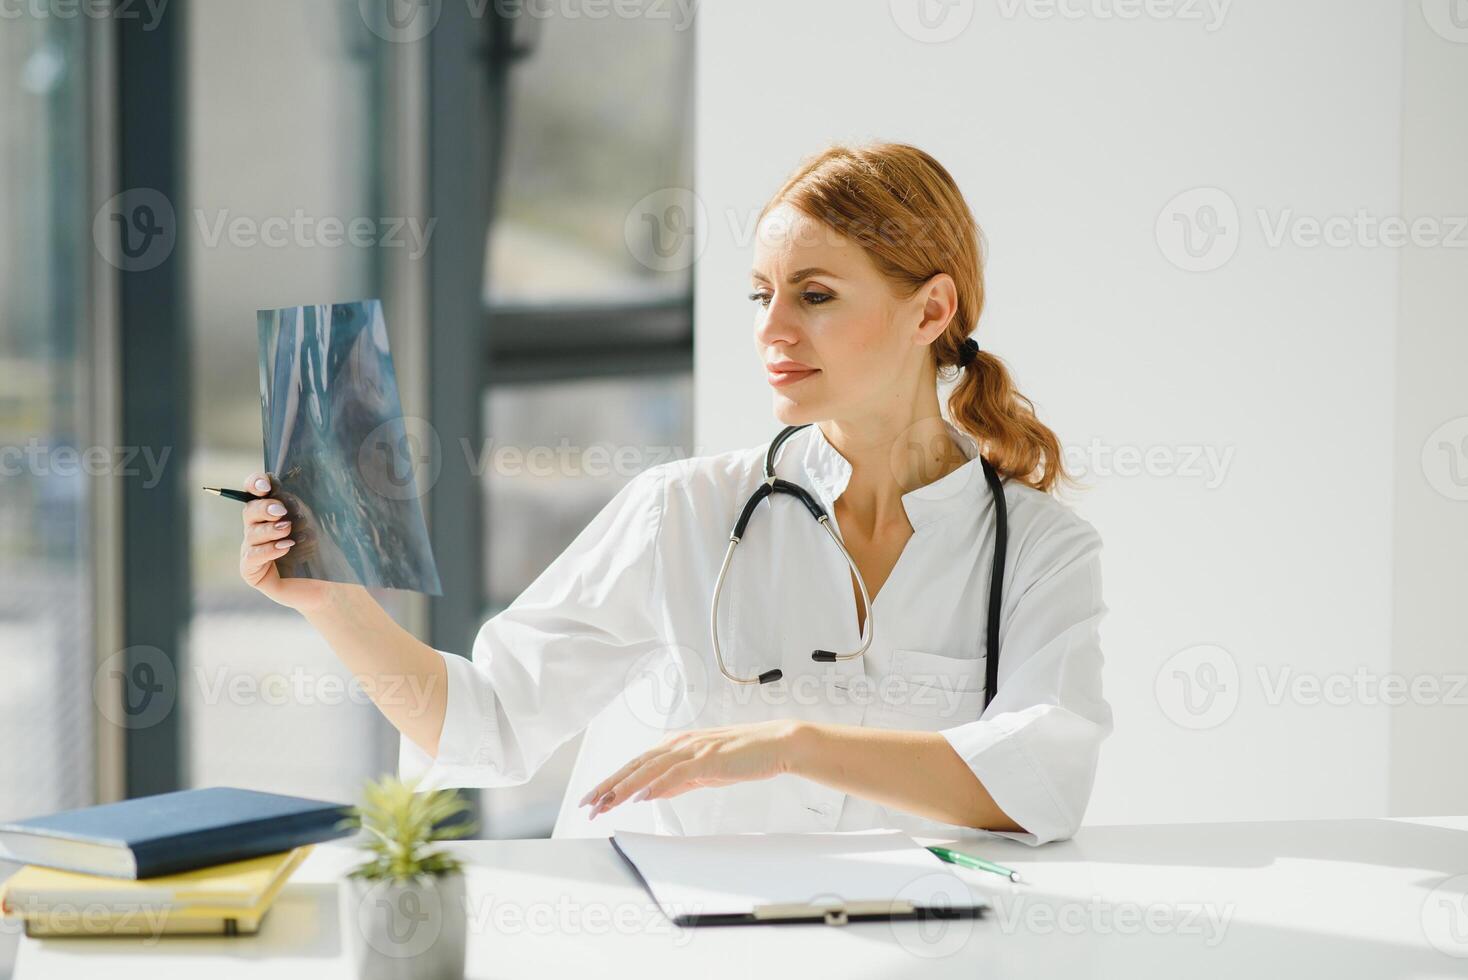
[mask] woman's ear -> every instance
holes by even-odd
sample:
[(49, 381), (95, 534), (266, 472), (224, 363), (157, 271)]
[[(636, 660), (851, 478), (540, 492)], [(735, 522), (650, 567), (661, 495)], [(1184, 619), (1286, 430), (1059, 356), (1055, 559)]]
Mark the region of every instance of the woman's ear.
[(952, 277), (946, 273), (937, 273), (919, 287), (915, 297), (921, 304), (921, 318), (914, 336), (915, 342), (922, 346), (929, 345), (944, 333), (958, 309), (958, 299), (956, 285)]

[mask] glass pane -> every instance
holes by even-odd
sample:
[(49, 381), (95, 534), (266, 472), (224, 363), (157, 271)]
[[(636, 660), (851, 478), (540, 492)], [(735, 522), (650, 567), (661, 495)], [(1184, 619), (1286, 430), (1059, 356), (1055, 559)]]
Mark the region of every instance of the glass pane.
[(491, 390), (485, 399), (487, 441), (475, 461), (484, 478), (487, 513), (486, 571), (487, 599), (491, 612), (507, 605), (551, 562), (626, 482), (650, 465), (690, 456), (692, 434), (691, 377), (681, 375), (667, 378), (618, 378), (501, 386)]
[[(507, 605), (555, 558), (629, 479), (650, 466), (692, 455), (692, 377), (614, 379), (501, 386), (488, 392), (484, 400), (486, 441), (475, 458), (484, 482), (487, 512), (486, 543), (487, 616)], [(526, 786), (483, 791), (484, 837), (535, 836), (549, 834), (579, 743), (579, 737), (560, 750)]]
[(91, 595), (87, 568), (89, 479), (105, 479), (118, 454), (88, 447), (86, 296), (91, 249), (91, 215), (86, 213), (85, 128), (85, 19), (7, 17), (0, 38), (0, 224), (13, 233), (0, 236), (0, 584), (0, 803), (0, 821), (92, 803), (94, 790)]
[[(668, 241), (680, 241), (695, 210), (683, 196), (668, 190), (691, 187), (691, 114), (693, 31), (676, 16), (555, 16), (556, 5), (533, 4), (538, 13), (521, 15), (517, 28), (534, 39), (533, 53), (512, 67), (497, 220), (488, 238), (487, 302), (516, 304), (647, 301), (685, 296), (691, 281), (686, 252), (668, 253)], [(642, 211), (667, 214), (667, 236), (654, 242)]]
[[(376, 226), (378, 191), (376, 98), (380, 44), (365, 28), (356, 0), (254, 0), (247, 4), (202, 3), (190, 6), (187, 69), (187, 233), (193, 384), (192, 485), (235, 485), (263, 464), (255, 310), (378, 295), (375, 254), (364, 236), (344, 236), (331, 229), (366, 220)], [(193, 608), (183, 686), (188, 781), (193, 785), (226, 784), (346, 801), (357, 799), (362, 779), (396, 767), (396, 740), (389, 725), (356, 689), (323, 640), (296, 614), (271, 603), (242, 583), (236, 570), (241, 527), (239, 505), (197, 493), (191, 499)]]

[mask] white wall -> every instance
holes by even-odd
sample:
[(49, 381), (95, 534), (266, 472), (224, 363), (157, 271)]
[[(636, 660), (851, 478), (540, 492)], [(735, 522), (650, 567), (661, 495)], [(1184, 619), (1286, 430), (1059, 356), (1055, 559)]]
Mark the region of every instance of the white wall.
[[(748, 290), (752, 217), (789, 171), (830, 139), (898, 138), (927, 148), (956, 175), (990, 241), (990, 304), (978, 336), (1007, 360), (1050, 424), (1091, 468), (1093, 488), (1075, 504), (1105, 538), (1107, 686), (1117, 719), (1088, 817), (1092, 823), (1382, 814), (1388, 810), (1389, 712), (1352, 694), (1339, 706), (1302, 693), (1272, 698), (1280, 681), (1383, 676), (1391, 669), (1394, 333), (1398, 309), (1398, 250), (1271, 243), (1259, 218), (1400, 213), (1403, 14), (1397, 3), (1240, 0), (1224, 8), (1180, 1), (1171, 8), (1204, 18), (1105, 18), (1114, 0), (1069, 0), (1080, 16), (1044, 18), (1044, 2), (952, 2), (948, 29), (972, 18), (951, 41), (925, 43), (897, 25), (906, 4), (831, 0), (708, 0), (699, 8), (697, 182), (711, 231), (696, 272), (697, 445), (705, 452), (764, 442), (777, 429), (750, 344)], [(1201, 271), (1185, 271), (1169, 200), (1198, 186), (1216, 189), (1181, 204), (1223, 204), (1223, 228)], [(1140, 476), (1098, 471), (1123, 446), (1160, 454)], [(1201, 696), (1211, 668), (1228, 684), (1209, 703)], [(1199, 475), (1193, 451), (1228, 461)]]
[[(1462, 617), (1468, 594), (1468, 340), (1464, 311), (1468, 308), (1468, 240), (1456, 248), (1408, 247), (1402, 253), (1400, 315), (1397, 328), (1393, 530), (1395, 551), (1394, 670), (1409, 678), (1440, 678), (1439, 694), (1394, 710), (1392, 724), (1391, 808), (1398, 813), (1468, 812), (1468, 766), (1460, 762), (1468, 721), (1468, 690), (1452, 691), (1468, 672)], [(1468, 115), (1463, 106), (1468, 89), (1468, 23), (1460, 29), (1439, 20), (1440, 34), (1423, 17), (1408, 17), (1403, 132), (1403, 213), (1416, 216), (1468, 216), (1468, 184), (1462, 165), (1468, 157)]]

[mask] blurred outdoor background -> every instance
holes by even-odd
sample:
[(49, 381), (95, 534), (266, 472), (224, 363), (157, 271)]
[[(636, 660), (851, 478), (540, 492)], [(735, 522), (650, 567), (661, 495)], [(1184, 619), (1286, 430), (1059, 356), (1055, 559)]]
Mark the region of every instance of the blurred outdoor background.
[[(0, 820), (84, 805), (104, 797), (218, 783), (353, 801), (364, 778), (397, 767), (397, 740), (302, 620), (247, 589), (238, 578), (239, 506), (198, 492), (201, 484), (236, 486), (262, 463), (255, 310), (304, 303), (383, 297), (407, 415), (455, 414), (422, 472), (449, 610), (410, 595), (384, 595), (392, 611), (444, 648), (466, 652), (476, 624), (512, 600), (635, 471), (691, 452), (691, 262), (662, 262), (628, 238), (649, 233), (629, 217), (640, 198), (691, 182), (693, 32), (673, 19), (514, 15), (514, 5), (446, 6), (431, 40), (407, 35), (354, 0), (172, 0), (159, 16), (64, 16), (44, 8), (0, 21), (0, 408), (0, 678)], [(548, 835), (575, 747), (570, 747), (528, 787), (483, 794), (481, 819), (486, 836)], [(135, 198), (104, 205), (118, 190), (151, 189), (172, 209), (173, 245), (151, 268), (142, 226), (118, 269), (93, 238), (136, 214)], [(176, 670), (176, 704), (117, 706), (116, 694), (143, 696), (151, 680), (141, 667)], [(429, 337), (433, 317), (454, 325)], [(436, 213), (435, 194), (456, 203)]]

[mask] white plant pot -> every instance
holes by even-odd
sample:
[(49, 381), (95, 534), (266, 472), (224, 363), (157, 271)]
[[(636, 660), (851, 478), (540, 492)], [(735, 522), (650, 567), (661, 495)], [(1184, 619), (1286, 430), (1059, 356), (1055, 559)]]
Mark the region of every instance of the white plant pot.
[(467, 935), (466, 890), (462, 872), (410, 882), (380, 881), (346, 878), (340, 891), (342, 937), (359, 980), (463, 980)]

